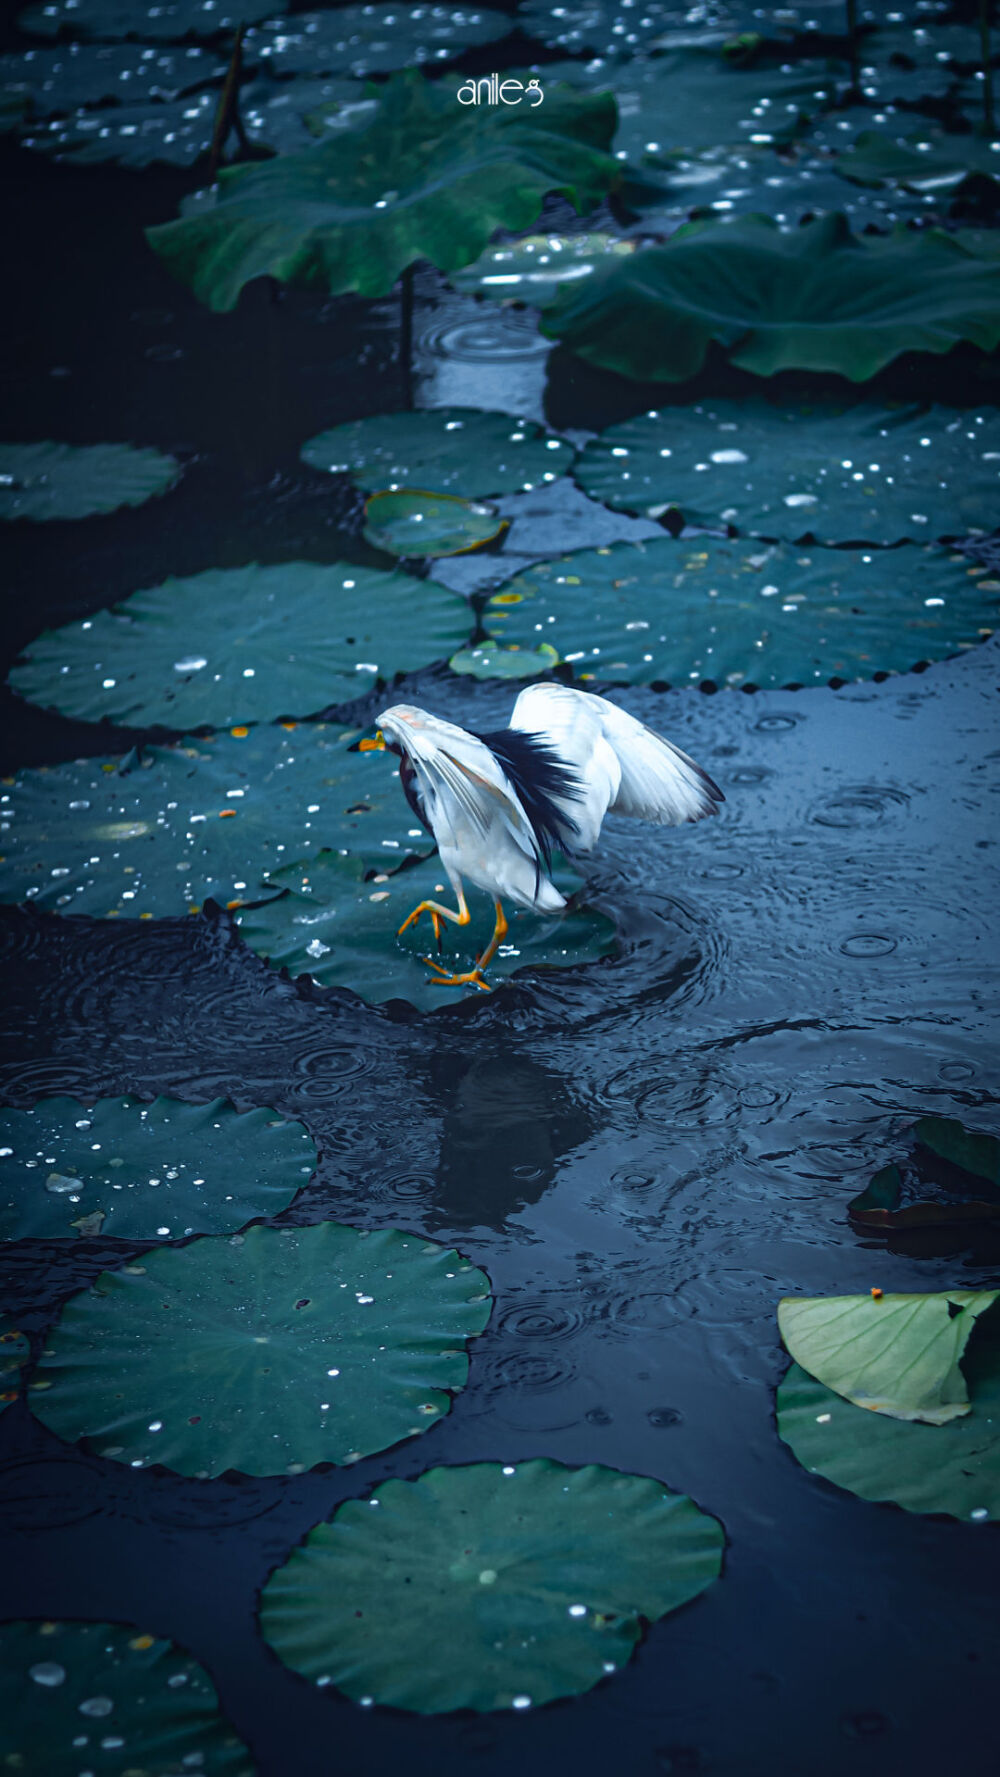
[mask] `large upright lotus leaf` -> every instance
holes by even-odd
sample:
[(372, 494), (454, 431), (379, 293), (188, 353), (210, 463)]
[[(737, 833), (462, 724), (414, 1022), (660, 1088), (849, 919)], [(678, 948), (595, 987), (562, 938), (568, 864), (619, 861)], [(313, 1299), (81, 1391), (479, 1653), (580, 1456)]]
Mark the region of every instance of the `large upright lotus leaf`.
[(207, 1777), (254, 1777), (255, 1767), (248, 1751), (219, 1712), (217, 1693), (203, 1669), (172, 1643), (125, 1624), (21, 1620), (0, 1625), (0, 1713), (6, 1769), (26, 1777), (81, 1777), (88, 1770), (94, 1774), (141, 1772), (144, 1777), (174, 1777), (193, 1770)]
[(82, 1234), (140, 1240), (236, 1231), (253, 1217), (275, 1214), (286, 1209), (315, 1166), (315, 1149), (305, 1128), (263, 1108), (240, 1114), (223, 1098), (199, 1107), (161, 1096), (149, 1105), (127, 1095), (90, 1102), (59, 1096), (40, 1100), (31, 1110), (0, 1108), (0, 1239), (77, 1238)]
[(915, 191), (942, 194), (949, 193), (974, 174), (982, 174), (1000, 182), (1000, 141), (991, 142), (975, 136), (946, 135), (929, 129), (918, 134), (905, 136), (878, 131), (862, 132), (848, 151), (837, 159), (837, 171), (845, 178), (861, 185), (898, 184)]
[[(440, 987), (422, 959), (426, 953), (455, 973), (468, 971), (493, 934), (493, 905), (477, 891), (470, 893), (472, 921), (467, 928), (446, 924), (440, 953), (435, 946), (427, 916), (400, 937), (398, 928), (421, 899), (432, 898), (451, 906), (454, 899), (437, 855), (393, 875), (383, 872), (366, 881), (361, 860), (326, 852), (306, 864), (294, 864), (268, 878), (272, 886), (287, 890), (280, 898), (239, 912), (235, 919), (247, 944), (275, 967), (285, 967), (294, 978), (306, 973), (323, 986), (346, 986), (372, 1004), (399, 997), (426, 1012), (482, 992), (473, 985)], [(613, 948), (613, 930), (608, 920), (584, 906), (560, 915), (539, 915), (510, 906), (506, 909), (510, 931), (486, 977), (496, 987), (525, 967), (560, 968), (597, 961)], [(553, 879), (567, 898), (580, 888), (579, 881), (566, 866), (556, 865)]]
[(963, 410), (937, 406), (925, 410), (914, 404), (894, 409), (871, 403), (808, 398), (778, 407), (762, 398), (721, 398), (690, 407), (670, 407), (641, 415), (608, 429), (586, 447), (574, 467), (574, 477), (588, 494), (617, 509), (655, 516), (675, 508), (689, 524), (718, 527), (724, 521), (752, 533), (791, 540), (809, 533), (824, 542), (894, 542), (988, 529), (1000, 504), (1000, 428), (995, 409)]
[(0, 443), (0, 519), (79, 519), (97, 513), (110, 513), (123, 506), (136, 506), (167, 491), (181, 474), (178, 461), (151, 448), (138, 448), (125, 444), (72, 445), (50, 442), (20, 444)]
[(538, 563), (515, 576), (489, 600), (482, 620), (491, 639), (532, 648), (544, 639), (582, 676), (634, 684), (710, 679), (718, 683), (780, 685), (869, 677), (877, 671), (903, 671), (972, 644), (996, 618), (996, 596), (978, 591), (963, 562), (912, 546), (892, 551), (829, 550), (699, 538), (683, 541), (668, 539), (584, 551)]
[(570, 283), (588, 275), (607, 253), (621, 255), (635, 251), (635, 243), (610, 234), (586, 233), (581, 235), (535, 235), (489, 247), (473, 264), (454, 274), (450, 281), (457, 290), (473, 294), (488, 296), (500, 301), (515, 299), (540, 307), (550, 303), (564, 283)]
[(448, 407), (429, 410), (374, 415), (332, 428), (309, 439), (299, 452), (304, 463), (331, 473), (347, 473), (364, 490), (432, 485), (450, 494), (476, 499), (514, 492), (556, 480), (573, 462), (573, 448), (535, 422), (473, 408)]
[(0, 863), (0, 902), (28, 901), (45, 910), (109, 917), (159, 917), (197, 910), (210, 895), (224, 906), (266, 897), (268, 873), (329, 846), (350, 851), (372, 869), (420, 850), (425, 836), (415, 825), (392, 772), (373, 770), (370, 757), (349, 752), (342, 732), (321, 723), (257, 728), (129, 754), (120, 760), (91, 760), (22, 771), (0, 789), (4, 857)]
[(283, 1660), (314, 1683), (331, 1683), (355, 1699), (430, 1714), (456, 1710), (519, 1710), (586, 1691), (628, 1662), (646, 1622), (654, 1622), (702, 1593), (720, 1573), (725, 1536), (719, 1522), (655, 1480), (595, 1465), (574, 1469), (543, 1458), (516, 1464), (487, 1463), (429, 1470), (413, 1482), (389, 1479), (366, 1500), (347, 1500), (328, 1523), (318, 1525), (265, 1585), (261, 1605), (262, 1632)]
[[(243, 123), (251, 140), (283, 153), (299, 152), (315, 141), (345, 128), (352, 128), (375, 113), (378, 100), (365, 94), (364, 85), (348, 78), (332, 76), (276, 80), (268, 77), (252, 80), (240, 88), (240, 106)], [(210, 208), (215, 202), (215, 193), (207, 193), (202, 208)], [(181, 214), (193, 213), (182, 203)]]
[(117, 1273), (107, 1273), (65, 1305), (37, 1367), (29, 1393), (34, 1413), (65, 1440), (87, 1436), (101, 1454), (134, 1467), (157, 1462), (189, 1476), (217, 1476), (230, 1469), (254, 1476), (302, 1471), (322, 1462), (345, 1465), (431, 1428), (446, 1412), (469, 1374), (466, 1341), (482, 1332), (490, 1313), (489, 1279), (456, 1252), (395, 1229), (368, 1231), (330, 1222), (303, 1228), (252, 1227), (244, 1236), (198, 1240), (182, 1248), (158, 1248)]
[(848, 1204), (848, 1212), (857, 1223), (882, 1230), (998, 1218), (1000, 1214), (1000, 1141), (985, 1132), (967, 1131), (959, 1120), (934, 1116), (919, 1119), (908, 1132), (906, 1155), (877, 1171), (865, 1189)]
[(143, 100), (172, 99), (224, 73), (224, 65), (216, 55), (194, 46), (169, 46), (72, 43), (53, 48), (37, 48), (0, 57), (0, 84), (28, 90), (33, 114), (39, 117), (111, 99), (131, 105)]
[(448, 272), (474, 260), (497, 227), (524, 230), (538, 217), (546, 194), (560, 191), (582, 212), (592, 208), (618, 178), (617, 162), (607, 153), (614, 127), (614, 100), (553, 89), (541, 108), (501, 110), (460, 105), (454, 95), (412, 71), (393, 76), (381, 90), (375, 118), (303, 153), (222, 171), (219, 200), (211, 210), (148, 230), (149, 241), (175, 274), (214, 310), (232, 309), (244, 284), (261, 275), (322, 288), (333, 294), (386, 295), (406, 268), (422, 257)]
[(963, 1366), (968, 1385), (970, 1412), (941, 1426), (903, 1421), (853, 1405), (793, 1364), (777, 1391), (777, 1431), (804, 1467), (867, 1500), (893, 1502), (913, 1513), (943, 1513), (972, 1522), (1000, 1519), (1000, 1320), (995, 1313), (979, 1323), (967, 1351)]
[(922, 1295), (876, 1294), (823, 1298), (785, 1298), (778, 1305), (778, 1326), (789, 1353), (809, 1374), (854, 1404), (897, 1419), (940, 1425), (969, 1412), (969, 1400), (960, 1362), (977, 1317), (993, 1305), (1000, 1290), (955, 1290)]
[(67, 117), (54, 118), (40, 124), (30, 120), (22, 133), (22, 146), (79, 165), (114, 163), (140, 168), (159, 163), (190, 166), (208, 151), (219, 99), (217, 90), (205, 90), (168, 102), (151, 100), (139, 105), (126, 105), (95, 109), (79, 109)]
[(0, 1413), (17, 1399), (20, 1389), (22, 1371), (30, 1356), (30, 1340), (14, 1320), (0, 1314)]
[(364, 536), (372, 545), (400, 558), (447, 557), (476, 550), (495, 540), (506, 530), (509, 521), (500, 517), (495, 507), (480, 501), (467, 501), (453, 495), (408, 488), (381, 491), (371, 495), (366, 503)]
[(10, 683), (23, 697), (81, 720), (110, 719), (137, 727), (158, 725), (180, 730), (308, 715), (365, 694), (376, 682), (446, 657), (469, 637), (470, 619), (467, 601), (430, 580), (346, 564), (287, 563), (211, 570), (136, 593), (111, 610), (43, 634), (27, 649), (25, 662), (11, 670)]
[(357, 75), (406, 69), (448, 58), (506, 35), (512, 28), (511, 18), (486, 6), (438, 4), (409, 5), (369, 4), (339, 6), (333, 11), (299, 13), (263, 24), (247, 34), (246, 55), (283, 74), (349, 73)]
[(1000, 263), (976, 256), (966, 244), (936, 228), (913, 234), (900, 227), (887, 237), (854, 237), (843, 214), (833, 213), (786, 233), (768, 216), (747, 216), (731, 223), (708, 221), (684, 225), (668, 243), (598, 268), (577, 287), (564, 288), (542, 319), (542, 331), (589, 361), (640, 381), (683, 381), (701, 368), (713, 340), (727, 350), (731, 362), (764, 377), (786, 369), (833, 371), (855, 381), (865, 380), (906, 351), (946, 352), (965, 339), (989, 352), (1000, 342)]
[(180, 41), (190, 36), (207, 39), (235, 32), (239, 25), (267, 17), (273, 10), (274, 0), (240, 0), (233, 6), (222, 0), (53, 0), (42, 0), (21, 12), (17, 22), (24, 31), (53, 37), (65, 30), (90, 37), (107, 39), (132, 38), (156, 41)]

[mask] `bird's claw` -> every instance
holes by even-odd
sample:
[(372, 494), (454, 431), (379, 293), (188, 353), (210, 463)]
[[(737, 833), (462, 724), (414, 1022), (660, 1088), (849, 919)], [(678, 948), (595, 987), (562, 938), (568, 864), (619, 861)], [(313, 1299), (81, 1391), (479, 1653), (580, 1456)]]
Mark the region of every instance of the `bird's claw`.
[(429, 912), (432, 920), (434, 934), (438, 949), (440, 950), (443, 927), (442, 919), (436, 908), (431, 903), (423, 902), (416, 907), (398, 929), (397, 936), (401, 936), (410, 925), (417, 922), (424, 911)]
[(475, 985), (482, 991), (492, 992), (494, 988), (485, 980), (478, 966), (465, 973), (450, 973), (428, 956), (424, 956), (420, 959), (435, 972), (430, 984), (441, 986)]

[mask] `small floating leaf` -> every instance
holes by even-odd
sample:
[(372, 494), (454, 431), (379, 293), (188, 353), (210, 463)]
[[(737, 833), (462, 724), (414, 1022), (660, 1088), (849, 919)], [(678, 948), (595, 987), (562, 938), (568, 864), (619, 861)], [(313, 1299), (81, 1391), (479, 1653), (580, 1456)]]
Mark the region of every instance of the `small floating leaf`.
[[(42, 1099), (30, 1110), (0, 1109), (0, 1130), (4, 1151), (0, 1161), (0, 1239), (71, 1238), (86, 1231), (128, 1239), (178, 1238), (193, 1232), (234, 1232), (252, 1218), (286, 1209), (315, 1166), (316, 1151), (305, 1129), (264, 1107), (240, 1114), (223, 1098), (198, 1106), (161, 1096), (148, 1105), (128, 1095), (89, 1102), (59, 1096)], [(100, 1218), (91, 1231), (80, 1226), (86, 1217)]]
[(185, 1475), (216, 1476), (231, 1469), (250, 1475), (278, 1474), (323, 1463), (347, 1464), (427, 1430), (450, 1410), (452, 1394), (464, 1386), (469, 1370), (465, 1342), (483, 1331), (490, 1313), (489, 1279), (453, 1251), (397, 1229), (363, 1230), (330, 1221), (304, 1228), (251, 1227), (237, 1242), (213, 1237), (144, 1254), (142, 1272), (102, 1273), (93, 1288), (72, 1296), (59, 1317), (35, 1376), (47, 1386), (31, 1400), (36, 1415), (67, 1441), (87, 1436), (103, 1454), (135, 1466), (158, 1462)]
[(351, 1500), (339, 1507), (331, 1522), (318, 1525), (263, 1588), (261, 1608), (262, 1632), (283, 1661), (311, 1680), (326, 1679), (353, 1698), (429, 1714), (458, 1710), (516, 1710), (580, 1694), (626, 1664), (640, 1638), (643, 1621), (653, 1622), (704, 1592), (720, 1573), (725, 1535), (719, 1522), (657, 1481), (595, 1465), (574, 1469), (543, 1458), (514, 1464), (487, 1463), (429, 1470), (415, 1481), (388, 1480), (367, 1500)]
[(333, 428), (308, 440), (300, 452), (303, 461), (320, 470), (348, 473), (362, 489), (417, 487), (428, 478), (450, 494), (476, 499), (514, 492), (556, 480), (573, 461), (573, 448), (535, 422), (472, 408), (445, 408), (371, 416)]
[(464, 554), (495, 540), (507, 529), (509, 521), (499, 516), (494, 508), (479, 502), (465, 501), (453, 495), (408, 489), (376, 492), (366, 502), (364, 535), (368, 542), (397, 556), (418, 558)]
[(542, 643), (536, 648), (503, 647), (495, 643), (488, 642), (474, 648), (464, 650), (452, 656), (449, 663), (453, 672), (479, 679), (498, 678), (517, 680), (532, 678), (549, 671), (560, 662), (558, 652), (548, 644)]
[(202, 1667), (172, 1643), (121, 1623), (14, 1621), (0, 1625), (0, 1714), (3, 1720), (7, 1770), (29, 1777), (77, 1777), (88, 1766), (102, 1773), (127, 1770), (159, 1777), (194, 1770), (206, 1777), (254, 1777), (255, 1767), (248, 1751), (219, 1711), (217, 1693)]
[(468, 638), (471, 620), (466, 600), (430, 580), (343, 563), (290, 562), (272, 566), (214, 569), (135, 593), (115, 608), (42, 635), (28, 647), (24, 663), (11, 669), (10, 683), (22, 696), (81, 720), (111, 719), (136, 726), (217, 727), (313, 714), (327, 706), (359, 697), (381, 679), (445, 658)]
[(138, 448), (123, 444), (73, 445), (45, 442), (25, 444), (0, 444), (0, 519), (80, 519), (96, 513), (110, 513), (123, 506), (139, 506), (150, 498), (164, 493), (179, 479), (180, 466), (175, 459), (150, 448)]
[(923, 1295), (890, 1294), (820, 1298), (784, 1298), (778, 1306), (778, 1324), (789, 1353), (813, 1377), (858, 1406), (900, 1420), (921, 1420), (937, 1426), (969, 1413), (969, 1402), (960, 1361), (977, 1318), (995, 1303), (1000, 1290), (957, 1290)]
[(920, 1119), (909, 1132), (908, 1155), (876, 1172), (865, 1189), (847, 1205), (852, 1219), (871, 1228), (893, 1229), (999, 1218), (1000, 1214), (1000, 1143), (990, 1134), (967, 1131), (957, 1119), (930, 1117)]

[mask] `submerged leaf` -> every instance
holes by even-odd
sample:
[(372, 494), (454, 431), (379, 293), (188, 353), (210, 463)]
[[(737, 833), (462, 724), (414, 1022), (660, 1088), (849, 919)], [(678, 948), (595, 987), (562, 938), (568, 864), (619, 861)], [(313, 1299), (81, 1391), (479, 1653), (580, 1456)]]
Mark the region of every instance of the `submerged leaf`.
[(364, 537), (374, 546), (401, 557), (446, 557), (474, 551), (495, 540), (507, 529), (509, 520), (499, 517), (494, 507), (463, 500), (453, 495), (433, 493), (418, 489), (377, 491), (366, 501)]
[(30, 1356), (30, 1340), (15, 1322), (0, 1314), (0, 1412), (17, 1399), (21, 1384), (21, 1373)]
[(181, 474), (178, 461), (151, 448), (138, 448), (124, 444), (73, 445), (45, 442), (25, 444), (0, 444), (0, 519), (80, 519), (96, 513), (110, 513), (124, 506), (137, 506), (171, 488)]
[(25, 661), (11, 670), (10, 685), (25, 698), (82, 720), (110, 719), (137, 727), (156, 725), (180, 730), (306, 716), (362, 695), (379, 680), (445, 658), (469, 637), (470, 617), (466, 601), (432, 581), (347, 563), (290, 562), (273, 565), (211, 570), (134, 594), (112, 610), (43, 634), (27, 648)]
[(454, 1251), (392, 1228), (371, 1232), (332, 1222), (301, 1228), (254, 1227), (232, 1240), (209, 1238), (144, 1254), (140, 1265), (101, 1274), (93, 1288), (69, 1298), (35, 1371), (32, 1410), (63, 1439), (91, 1438), (100, 1454), (135, 1467), (157, 1462), (186, 1475), (215, 1476), (232, 1469), (252, 1476), (297, 1472), (322, 1462), (345, 1465), (430, 1429), (446, 1412), (469, 1374), (465, 1342), (483, 1331), (490, 1313), (489, 1279)]
[(314, 436), (303, 445), (299, 456), (312, 467), (332, 473), (346, 473), (364, 490), (419, 486), (428, 480), (451, 495), (479, 499), (522, 490), (556, 480), (573, 461), (573, 447), (533, 421), (513, 418), (507, 413), (484, 412), (474, 408), (447, 407), (438, 409), (374, 415), (339, 426)]
[(764, 377), (786, 369), (830, 371), (861, 382), (907, 351), (947, 352), (964, 339), (989, 352), (1000, 342), (1000, 266), (938, 228), (915, 234), (899, 227), (888, 237), (854, 237), (844, 216), (834, 212), (785, 234), (769, 216), (751, 215), (732, 223), (696, 222), (684, 226), (666, 244), (600, 267), (576, 288), (565, 288), (543, 316), (542, 331), (591, 362), (639, 381), (681, 381), (697, 373), (713, 340), (726, 350), (732, 363)]
[[(31, 1110), (0, 1109), (3, 1156), (0, 1160), (0, 1239), (71, 1238), (90, 1232), (125, 1239), (179, 1238), (192, 1233), (235, 1232), (252, 1218), (286, 1209), (314, 1168), (317, 1154), (306, 1129), (263, 1107), (242, 1114), (222, 1098), (198, 1107), (162, 1096), (147, 1104), (128, 1096), (86, 1102), (59, 1096), (41, 1099)], [(88, 1216), (97, 1220), (90, 1230), (80, 1225)]]
[(211, 210), (147, 230), (148, 238), (174, 274), (217, 312), (233, 308), (245, 283), (260, 276), (369, 297), (385, 295), (407, 267), (422, 258), (449, 272), (475, 259), (498, 226), (521, 230), (536, 220), (548, 192), (559, 191), (581, 211), (590, 209), (618, 178), (618, 165), (606, 151), (614, 128), (614, 101), (554, 89), (539, 114), (460, 106), (451, 90), (440, 90), (413, 70), (394, 76), (380, 90), (376, 117), (307, 151), (262, 164), (223, 169), (219, 199)]
[(969, 1401), (960, 1361), (978, 1316), (994, 1305), (1000, 1290), (957, 1290), (925, 1295), (878, 1294), (824, 1298), (784, 1298), (778, 1308), (779, 1329), (789, 1352), (812, 1376), (854, 1404), (899, 1420), (920, 1420), (938, 1426), (969, 1412)]
[(195, 1770), (204, 1777), (255, 1777), (255, 1762), (219, 1710), (216, 1690), (202, 1667), (171, 1642), (122, 1623), (25, 1620), (0, 1625), (0, 1715), (3, 1719), (7, 1769), (32, 1777), (79, 1777), (83, 1763), (102, 1772), (131, 1771), (158, 1777)]
[(341, 1504), (330, 1523), (319, 1524), (263, 1588), (260, 1620), (265, 1637), (285, 1663), (314, 1682), (331, 1682), (351, 1697), (430, 1715), (455, 1710), (519, 1710), (586, 1691), (629, 1661), (645, 1621), (653, 1622), (694, 1598), (718, 1578), (725, 1538), (720, 1523), (657, 1481), (594, 1465), (574, 1470), (545, 1458), (514, 1464), (487, 1463), (430, 1470), (412, 1482), (389, 1479), (368, 1499)]
[(957, 1119), (926, 1117), (914, 1124), (909, 1134), (909, 1150), (906, 1157), (881, 1169), (848, 1205), (850, 1217), (868, 1227), (891, 1229), (1000, 1218), (1000, 1143), (990, 1134), (967, 1131)]

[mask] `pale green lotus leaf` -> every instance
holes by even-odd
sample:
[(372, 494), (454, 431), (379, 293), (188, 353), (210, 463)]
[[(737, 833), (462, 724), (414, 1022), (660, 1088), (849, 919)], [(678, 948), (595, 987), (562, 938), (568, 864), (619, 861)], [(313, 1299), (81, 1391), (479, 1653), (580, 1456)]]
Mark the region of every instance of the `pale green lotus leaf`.
[(83, 518), (94, 514), (112, 512), (124, 506), (137, 506), (173, 487), (181, 472), (177, 460), (152, 448), (138, 448), (125, 444), (102, 444), (79, 446), (50, 442), (20, 444), (0, 442), (0, 519), (28, 519), (37, 521)]
[(431, 479), (438, 489), (465, 498), (478, 499), (510, 493), (556, 480), (573, 462), (573, 447), (535, 422), (473, 408), (448, 408), (375, 415), (336, 427), (310, 438), (299, 452), (303, 461), (315, 468), (349, 475), (364, 490), (420, 486)]
[(795, 1360), (816, 1379), (856, 1405), (901, 1420), (921, 1420), (936, 1426), (969, 1413), (969, 1400), (960, 1362), (976, 1320), (1000, 1297), (1000, 1290), (954, 1290), (929, 1294), (883, 1294), (821, 1298), (784, 1298), (778, 1306), (778, 1323), (784, 1343)]
[(465, 501), (453, 495), (408, 488), (374, 493), (366, 501), (364, 537), (374, 546), (400, 557), (442, 557), (468, 553), (496, 540), (507, 528), (509, 521), (499, 516), (495, 508), (480, 501)]
[(558, 651), (544, 642), (536, 648), (503, 647), (493, 643), (487, 642), (453, 655), (449, 662), (452, 671), (478, 679), (501, 678), (524, 680), (550, 671), (559, 661)]
[(215, 727), (309, 715), (363, 695), (378, 682), (446, 657), (469, 638), (470, 616), (466, 600), (428, 579), (345, 563), (287, 562), (275, 565), (210, 570), (136, 593), (112, 609), (43, 634), (26, 649), (23, 663), (13, 668), (8, 682), (24, 698), (82, 720), (108, 719), (138, 727)]
[(81, 1234), (130, 1239), (178, 1238), (195, 1233), (235, 1232), (253, 1217), (276, 1214), (287, 1208), (316, 1165), (316, 1151), (306, 1129), (263, 1107), (240, 1114), (223, 1098), (198, 1106), (161, 1096), (148, 1104), (129, 1096), (84, 1101), (58, 1095), (39, 1100), (31, 1110), (0, 1108), (0, 1239), (79, 1238)]
[(595, 1465), (573, 1469), (543, 1458), (513, 1464), (488, 1463), (428, 1470), (415, 1481), (392, 1479), (378, 1486), (369, 1500), (346, 1501), (329, 1523), (319, 1524), (263, 1588), (261, 1608), (262, 1632), (282, 1660), (314, 1683), (331, 1683), (352, 1698), (430, 1715), (455, 1710), (520, 1710), (586, 1691), (628, 1662), (647, 1622), (654, 1622), (704, 1592), (720, 1573), (725, 1539), (720, 1523), (653, 1479)]
[(233, 1470), (254, 1476), (298, 1472), (321, 1463), (345, 1465), (430, 1429), (445, 1415), (468, 1376), (467, 1340), (483, 1332), (491, 1307), (488, 1278), (454, 1251), (396, 1229), (362, 1230), (333, 1222), (277, 1229), (257, 1226), (232, 1239), (204, 1238), (180, 1248), (157, 1248), (116, 1272), (102, 1272), (93, 1287), (69, 1298), (34, 1371), (29, 1397), (34, 1413), (67, 1441), (87, 1437), (100, 1454), (134, 1468), (157, 1462), (182, 1474), (209, 1478)]

